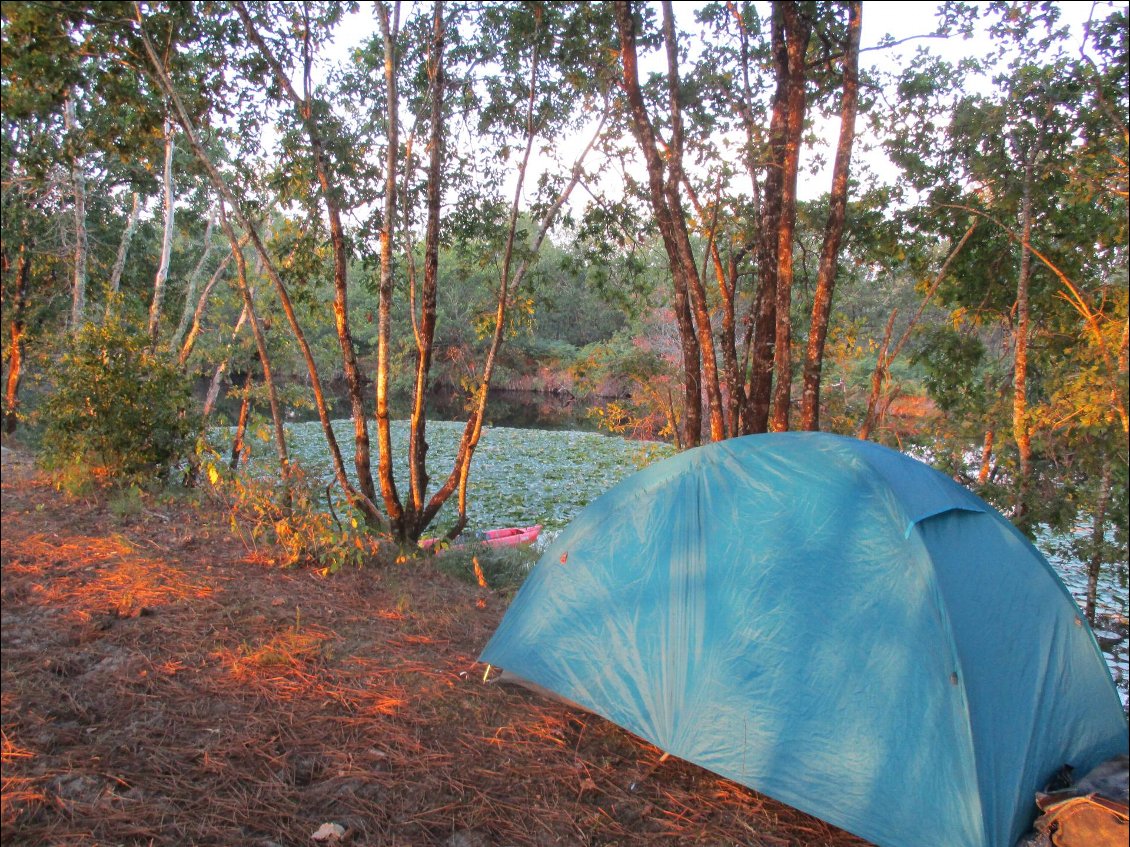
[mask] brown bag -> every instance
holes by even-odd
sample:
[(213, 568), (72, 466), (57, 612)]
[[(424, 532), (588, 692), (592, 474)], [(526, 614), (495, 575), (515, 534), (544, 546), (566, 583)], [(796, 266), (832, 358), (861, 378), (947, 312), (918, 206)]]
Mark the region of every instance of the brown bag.
[(1126, 847), (1130, 833), (1130, 819), (1127, 805), (1095, 794), (1090, 794), (1062, 800), (1053, 795), (1046, 795), (1037, 801), (1044, 814), (1036, 821), (1036, 830), (1046, 835), (1055, 847)]

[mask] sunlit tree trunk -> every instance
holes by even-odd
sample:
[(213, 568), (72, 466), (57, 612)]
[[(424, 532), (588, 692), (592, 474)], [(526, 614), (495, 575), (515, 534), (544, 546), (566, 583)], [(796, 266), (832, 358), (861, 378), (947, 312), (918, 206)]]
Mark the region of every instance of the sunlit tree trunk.
[(149, 313), (148, 331), (151, 348), (155, 349), (157, 344), (160, 318), (169, 270), (173, 238), (175, 227), (175, 193), (172, 168), (175, 146), (173, 122), (171, 116), (165, 119), (165, 153), (163, 177), (164, 228), (161, 253), (154, 283), (153, 295)]
[(818, 271), (804, 368), (801, 429), (812, 431), (819, 429), (821, 375), (840, 247), (845, 224), (849, 173), (858, 100), (858, 64), (862, 11), (861, 0), (854, 0), (849, 5), (848, 31), (843, 62), (843, 90), (841, 102), (841, 125), (833, 172), (828, 215)]
[(994, 429), (988, 428), (984, 435), (978, 477), (978, 485), (984, 485), (988, 482), (992, 468), (992, 459), (995, 436)]
[(1035, 143), (1025, 158), (1024, 178), (1021, 209), (1021, 255), (1017, 286), (1013, 390), (1013, 431), (1019, 458), (1014, 516), (1023, 523), (1029, 510), (1027, 501), (1032, 469), (1032, 451), (1027, 398), (1028, 352), (1030, 315), (1029, 287), (1031, 270), (1031, 256), (1029, 248), (1033, 212), (1032, 185), (1038, 148)]
[[(684, 446), (695, 446), (701, 441), (701, 350), (691, 311), (686, 259), (692, 254), (688, 245), (679, 244), (680, 231), (675, 218), (683, 214), (681, 208), (672, 208), (667, 190), (666, 166), (659, 150), (655, 132), (648, 114), (640, 85), (636, 41), (636, 29), (632, 4), (626, 0), (617, 0), (614, 5), (620, 38), (624, 85), (630, 109), (632, 128), (645, 159), (648, 174), (649, 198), (668, 256), (674, 288), (674, 310), (680, 337), (684, 377)], [(697, 275), (693, 256), (689, 264), (689, 271)]]
[(787, 1), (774, 3), (774, 17), (780, 16), (787, 55), (786, 62), (790, 82), (787, 95), (787, 114), (786, 137), (782, 162), (781, 211), (777, 231), (777, 277), (774, 342), (774, 383), (772, 416), (769, 429), (776, 431), (788, 431), (791, 400), (791, 313), (793, 273), (793, 239), (796, 217), (797, 181), (806, 102), (805, 79), (805, 59), (812, 30), (812, 22), (799, 6)]
[[(398, 34), (400, 3), (395, 3), (393, 18), (390, 23), (388, 5), (379, 1), (376, 6), (384, 44), (385, 66), (387, 141), (384, 210), (380, 239), (380, 264), (376, 388), (376, 416), (378, 447), (378, 479), (382, 498), (394, 531), (403, 534), (403, 510), (393, 473), (390, 415), (388, 397), (393, 279), (392, 245), (396, 222), (397, 172), (399, 130), (396, 38)], [(415, 333), (418, 350), (421, 343), (419, 330)], [(424, 397), (416, 397), (417, 405), (424, 403)], [(415, 306), (411, 305), (412, 317), (415, 322)]]
[(237, 470), (243, 453), (244, 442), (251, 404), (250, 399), (250, 392), (248, 389), (242, 399), (237, 424), (233, 438), (229, 462), (229, 467), (233, 472)]
[(71, 323), (72, 331), (77, 332), (85, 322), (87, 287), (88, 239), (86, 216), (86, 178), (77, 151), (77, 128), (73, 96), (68, 96), (64, 108), (64, 120), (66, 129), (72, 137), (72, 143), (76, 145), (76, 149), (72, 154), (71, 168), (73, 197), (74, 201), (73, 214), (75, 237), (73, 261)]
[(27, 244), (20, 244), (15, 275), (16, 284), (9, 328), (10, 332), (8, 364), (8, 373), (6, 381), (4, 400), (4, 432), (10, 435), (17, 429), (19, 417), (19, 390), (22, 379), (23, 363), (25, 348), (27, 291), (30, 274), (31, 262)]

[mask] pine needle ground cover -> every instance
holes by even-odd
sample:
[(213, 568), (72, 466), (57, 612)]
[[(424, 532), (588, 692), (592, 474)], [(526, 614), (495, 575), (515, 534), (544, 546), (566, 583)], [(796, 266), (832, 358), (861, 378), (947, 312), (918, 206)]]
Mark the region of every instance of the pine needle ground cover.
[(126, 511), (96, 499), (64, 498), (18, 463), (6, 462), (2, 480), (2, 837), (5, 844), (175, 844), (306, 845), (325, 822), (343, 827), (343, 842), (358, 845), (749, 845), (846, 847), (864, 842), (689, 764), (672, 759), (603, 720), (519, 690), (483, 682), (484, 668), (474, 660), (504, 612), (505, 597), (444, 574), (427, 562), (340, 572), (325, 579), (308, 570), (271, 568), (264, 551), (247, 548), (230, 534), (225, 516), (194, 500), (153, 501)]

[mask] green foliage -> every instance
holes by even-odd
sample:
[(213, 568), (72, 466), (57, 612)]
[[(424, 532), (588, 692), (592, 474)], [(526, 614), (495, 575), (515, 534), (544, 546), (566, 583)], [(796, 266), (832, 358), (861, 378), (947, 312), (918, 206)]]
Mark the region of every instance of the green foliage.
[(47, 377), (53, 390), (40, 412), (43, 421), (42, 460), (47, 468), (58, 471), (77, 482), (86, 477), (119, 483), (165, 480), (178, 463), (189, 456), (199, 431), (188, 382), (173, 362), (149, 351), (147, 335), (113, 318), (102, 325), (87, 324), (79, 333)]
[(299, 465), (290, 465), (289, 486), (276, 478), (255, 477), (241, 474), (231, 475), (212, 463), (206, 470), (211, 492), (222, 499), (229, 509), (232, 530), (252, 548), (266, 547), (265, 553), (272, 562), (284, 567), (303, 566), (317, 568), (324, 574), (334, 573), (346, 566), (360, 567), (389, 557), (394, 549), (388, 538), (372, 535), (349, 507), (339, 501), (335, 506), (329, 487), (323, 487), (310, 480)]

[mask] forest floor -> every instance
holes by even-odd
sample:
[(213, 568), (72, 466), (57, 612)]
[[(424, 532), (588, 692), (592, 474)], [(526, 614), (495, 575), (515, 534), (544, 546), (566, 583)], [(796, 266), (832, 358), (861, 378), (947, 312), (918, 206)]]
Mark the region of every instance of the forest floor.
[(232, 534), (223, 509), (194, 497), (167, 498), (130, 511), (101, 499), (64, 497), (36, 473), (27, 454), (5, 450), (2, 484), (2, 834), (3, 844), (309, 845), (322, 824), (338, 824), (342, 836), (322, 843), (480, 847), (491, 845), (864, 845), (826, 824), (675, 758), (659, 764), (660, 751), (601, 719), (512, 687), (486, 683), (476, 657), (505, 611), (501, 596), (437, 572), (426, 561), (319, 576), (308, 570), (276, 568)]

